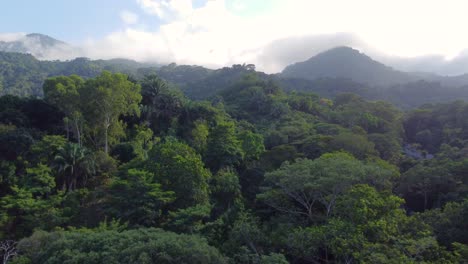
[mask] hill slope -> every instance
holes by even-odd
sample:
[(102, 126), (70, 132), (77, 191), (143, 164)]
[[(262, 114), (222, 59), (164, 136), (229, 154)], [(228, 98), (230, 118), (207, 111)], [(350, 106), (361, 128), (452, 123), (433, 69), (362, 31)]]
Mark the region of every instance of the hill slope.
[(79, 58), (69, 61), (40, 61), (30, 54), (26, 54), (10, 52), (0, 52), (0, 95), (9, 94), (21, 96), (42, 96), (42, 84), (47, 77), (59, 75), (68, 75), (75, 74), (86, 78), (95, 77), (104, 70), (115, 72), (120, 72), (135, 76), (138, 74), (138, 69), (146, 67), (155, 66), (155, 64), (141, 63), (130, 60), (123, 59), (103, 60), (90, 60), (86, 58)]
[(281, 74), (281, 77), (307, 79), (311, 80), (319, 78), (347, 78), (357, 82), (373, 85), (385, 86), (394, 84), (403, 83), (415, 80), (415, 77), (407, 73), (397, 71), (383, 64), (376, 61), (354, 49), (347, 47), (337, 47), (321, 53), (303, 62), (296, 63), (285, 68)]

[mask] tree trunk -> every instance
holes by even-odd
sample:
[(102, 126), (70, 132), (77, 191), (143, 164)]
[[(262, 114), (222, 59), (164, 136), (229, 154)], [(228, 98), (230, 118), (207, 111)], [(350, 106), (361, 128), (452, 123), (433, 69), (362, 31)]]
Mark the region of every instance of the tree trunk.
[(65, 124), (66, 134), (66, 138), (68, 142), (69, 140), (69, 136), (70, 132), (69, 125), (67, 124)]
[(108, 153), (108, 127), (106, 127), (105, 132), (105, 145), (104, 150), (107, 155)]
[(108, 153), (108, 132), (110, 125), (110, 118), (107, 116), (106, 118), (104, 128), (105, 126), (105, 142), (104, 151), (107, 155)]
[(76, 133), (78, 144), (81, 148), (82, 145), (81, 140), (81, 135), (80, 128), (78, 122), (78, 120), (75, 120), (74, 123), (75, 123), (75, 127)]
[(427, 208), (427, 191), (424, 191), (424, 212)]

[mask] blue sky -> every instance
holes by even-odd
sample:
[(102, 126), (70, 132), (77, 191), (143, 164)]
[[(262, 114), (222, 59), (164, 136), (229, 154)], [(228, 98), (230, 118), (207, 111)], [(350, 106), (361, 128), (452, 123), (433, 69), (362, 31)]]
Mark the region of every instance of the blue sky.
[[(11, 33), (15, 32), (34, 33), (42, 33), (67, 42), (78, 43), (90, 38), (95, 39), (101, 38), (107, 34), (125, 27), (125, 23), (121, 19), (120, 15), (123, 10), (129, 11), (137, 15), (141, 25), (149, 26), (156, 29), (162, 22), (156, 17), (149, 14), (143, 10), (136, 0), (2, 0), (1, 4), (0, 19), (0, 33)], [(277, 0), (249, 0), (245, 1), (231, 0), (226, 0), (226, 7), (234, 9), (237, 2), (242, 2), (247, 3), (248, 7), (238, 15), (252, 15), (263, 10)], [(195, 0), (191, 2), (194, 8), (203, 6), (207, 0)]]
[[(12, 35), (22, 37), (22, 34), (2, 34), (7, 33), (43, 33), (78, 47), (79, 55), (91, 58), (105, 58), (123, 57), (138, 60), (151, 60), (163, 63), (196, 64), (212, 67), (217, 67), (241, 63), (254, 63), (260, 69), (271, 72), (279, 71), (286, 65), (312, 56), (328, 48), (345, 45), (376, 54), (406, 57), (422, 56), (436, 53), (446, 58), (453, 58), (464, 52), (468, 54), (468, 35), (464, 34), (468, 20), (468, 0), (441, 1), (437, 0), (235, 0), (0, 0), (0, 39), (11, 39)], [(67, 58), (61, 55), (76, 56), (68, 52), (59, 54), (54, 52), (50, 58)]]
[(123, 22), (120, 18), (120, 11), (127, 10), (140, 14), (142, 19), (156, 19), (146, 15), (134, 0), (4, 0), (1, 2), (0, 21), (0, 32), (22, 32), (29, 33), (34, 32), (46, 34), (54, 37), (58, 39), (70, 42), (79, 42), (87, 38), (98, 38), (123, 26)]

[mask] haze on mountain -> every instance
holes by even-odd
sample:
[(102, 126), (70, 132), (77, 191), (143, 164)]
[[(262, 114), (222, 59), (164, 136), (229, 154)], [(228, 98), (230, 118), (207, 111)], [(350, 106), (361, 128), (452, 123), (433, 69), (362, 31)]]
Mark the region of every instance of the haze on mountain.
[[(256, 0), (116, 0), (111, 6), (99, 1), (89, 1), (89, 7), (75, 0), (71, 2), (57, 2), (44, 9), (45, 4), (29, 1), (26, 9), (17, 1), (4, 3), (6, 12), (0, 19), (0, 32), (14, 32), (8, 34), (0, 33), (0, 42), (28, 42), (19, 50), (33, 54), (40, 59), (65, 60), (80, 57), (87, 57), (94, 60), (103, 59), (124, 58), (144, 62), (156, 62), (161, 64), (198, 65), (214, 69), (237, 64), (255, 64), (257, 69), (269, 73), (279, 73), (288, 65), (305, 60), (332, 48), (342, 46), (351, 47), (396, 70), (410, 72), (435, 73), (441, 75), (459, 75), (466, 72), (468, 39), (465, 35), (466, 14), (462, 11), (468, 8), (467, 1), (453, 0), (449, 6), (442, 1), (405, 0), (385, 1), (360, 0), (356, 2), (336, 0), (325, 1), (313, 0), (270, 1)], [(74, 49), (56, 49), (38, 50), (41, 44), (16, 32), (36, 32), (50, 35), (69, 44)], [(26, 12), (25, 17), (15, 16), (15, 12)]]
[(80, 56), (80, 49), (72, 46), (64, 42), (43, 34), (35, 33), (31, 33), (29, 34), (20, 34), (10, 35), (10, 38), (3, 37), (3, 41), (0, 36), (0, 51), (31, 54), (35, 57), (42, 60), (63, 60), (72, 59)]

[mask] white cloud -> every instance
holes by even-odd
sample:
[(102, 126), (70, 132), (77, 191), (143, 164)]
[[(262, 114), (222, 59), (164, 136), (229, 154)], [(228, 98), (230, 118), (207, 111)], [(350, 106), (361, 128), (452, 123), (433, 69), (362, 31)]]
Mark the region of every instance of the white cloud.
[(123, 22), (127, 25), (133, 25), (137, 23), (138, 23), (139, 18), (138, 15), (132, 12), (125, 10), (121, 12), (120, 16)]
[(21, 39), (25, 37), (26, 33), (0, 33), (0, 41), (9, 42), (16, 41)]
[(191, 13), (192, 9), (192, 0), (137, 0), (138, 4), (147, 12), (151, 14), (157, 15), (160, 19), (169, 19), (185, 17)]
[[(468, 8), (468, 1), (462, 0), (441, 1), (435, 0), (353, 0), (281, 0), (209, 0), (201, 7), (194, 8), (191, 0), (135, 0), (145, 13), (158, 17), (144, 27), (139, 24), (128, 23), (121, 29), (111, 33), (101, 39), (89, 41), (84, 45), (84, 56), (95, 58), (125, 57), (140, 60), (152, 60), (162, 63), (197, 64), (212, 67), (219, 67), (236, 63), (255, 63), (258, 69), (276, 73), (289, 63), (304, 60), (320, 51), (339, 45), (350, 45), (372, 55), (382, 52), (386, 55), (394, 55), (402, 57), (439, 54), (445, 57), (453, 57), (468, 47), (468, 34), (464, 34), (468, 20), (465, 12)], [(261, 12), (255, 10), (262, 5), (272, 5)], [(137, 18), (125, 15), (127, 22), (136, 22)]]

